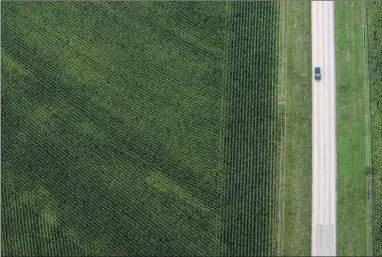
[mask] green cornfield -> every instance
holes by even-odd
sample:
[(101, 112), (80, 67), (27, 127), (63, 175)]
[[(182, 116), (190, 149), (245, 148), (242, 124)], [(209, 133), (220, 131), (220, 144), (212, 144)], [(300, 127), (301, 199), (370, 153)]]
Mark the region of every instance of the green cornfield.
[(92, 3), (54, 2), (3, 2), (1, 8), (2, 135), (1, 176), (1, 250), (3, 256), (236, 256), (275, 255), (277, 139), (279, 135), (277, 111), (278, 29), (279, 4), (275, 2), (96, 2)]
[(381, 157), (382, 149), (382, 2), (367, 2), (368, 32), (368, 63), (369, 71), (370, 103), (371, 148), (371, 154), (372, 187), (373, 191), (372, 200), (373, 205), (372, 208), (372, 247), (374, 256), (382, 256), (382, 155)]
[(277, 74), (276, 70), (278, 59), (277, 41), (278, 37), (278, 4), (270, 2), (255, 4), (251, 2), (235, 2), (231, 7), (231, 12), (229, 25), (231, 33), (229, 44), (228, 83), (226, 88), (225, 139), (225, 156), (226, 178), (224, 198), (224, 244), (228, 246), (224, 255), (232, 256), (237, 254), (241, 256), (259, 255), (266, 256), (275, 255), (276, 245), (275, 239), (276, 175), (276, 161), (278, 130), (277, 121)]

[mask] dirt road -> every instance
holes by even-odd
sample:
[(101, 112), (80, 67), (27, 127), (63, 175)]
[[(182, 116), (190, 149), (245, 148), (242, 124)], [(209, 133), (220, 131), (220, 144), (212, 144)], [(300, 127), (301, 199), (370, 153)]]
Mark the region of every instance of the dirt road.
[(312, 82), (312, 104), (313, 108), (312, 115), (312, 143), (313, 147), (312, 152), (313, 163), (312, 186), (312, 256), (336, 256), (336, 172), (337, 168), (336, 135), (336, 97), (335, 52), (334, 21), (334, 1), (311, 1), (312, 22), (312, 69), (314, 75), (314, 67), (320, 67), (322, 76), (321, 81), (316, 81), (313, 75)]

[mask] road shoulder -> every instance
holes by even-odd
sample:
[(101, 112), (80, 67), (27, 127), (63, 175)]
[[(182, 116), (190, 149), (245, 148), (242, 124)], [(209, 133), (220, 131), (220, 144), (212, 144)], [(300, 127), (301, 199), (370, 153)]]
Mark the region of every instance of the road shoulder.
[(337, 86), (337, 138), (338, 146), (337, 195), (338, 199), (337, 206), (337, 239), (338, 255), (355, 256), (359, 256), (366, 255), (367, 239), (367, 174), (365, 154), (365, 109), (363, 36), (362, 19), (363, 11), (361, 2), (337, 2), (335, 11), (336, 33)]
[(284, 86), (285, 95), (281, 101), (285, 100), (285, 124), (284, 139), (285, 145), (282, 149), (285, 151), (284, 168), (281, 164), (281, 186), (279, 185), (280, 192), (282, 200), (282, 225), (279, 231), (281, 234), (281, 240), (279, 240), (278, 255), (293, 256), (306, 256), (310, 255), (311, 243), (311, 189), (312, 169), (311, 128), (311, 113), (312, 109), (311, 88), (311, 43), (310, 2), (281, 2), (285, 9), (286, 15), (284, 20), (285, 32), (284, 38), (285, 48), (281, 56), (281, 67), (283, 76), (279, 83)]

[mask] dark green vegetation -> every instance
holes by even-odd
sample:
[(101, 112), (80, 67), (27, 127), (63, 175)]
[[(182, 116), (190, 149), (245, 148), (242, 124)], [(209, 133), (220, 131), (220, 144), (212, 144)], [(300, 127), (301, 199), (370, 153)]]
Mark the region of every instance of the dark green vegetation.
[(281, 35), (284, 46), (279, 46), (282, 53), (282, 79), (286, 110), (285, 129), (284, 137), (285, 143), (285, 164), (280, 166), (282, 177), (281, 181), (283, 190), (282, 196), (284, 208), (280, 216), (282, 228), (279, 236), (280, 240), (279, 255), (290, 256), (309, 256), (311, 252), (311, 224), (312, 162), (312, 132), (311, 128), (312, 116), (311, 56), (311, 8), (310, 1), (287, 1), (282, 3), (281, 11), (284, 22)]
[[(29, 221), (29, 216), (22, 214), (22, 210), (39, 213), (41, 226), (39, 232), (28, 231), (36, 225), (24, 226), (20, 223), (4, 223), (4, 253), (48, 255), (63, 252), (62, 245), (55, 244), (56, 231), (61, 232), (69, 242), (88, 254), (113, 255), (181, 255), (201, 255), (214, 253), (218, 245), (219, 210), (222, 171), (219, 151), (221, 90), (224, 58), (225, 6), (220, 4), (182, 6), (178, 3), (101, 4), (39, 3), (7, 3), (3, 7), (3, 58), (4, 62), (3, 117), (3, 160), (4, 196), (13, 196), (8, 202), (18, 201), (20, 210), (5, 209), (4, 214)], [(32, 235), (19, 237), (15, 233)], [(78, 254), (75, 247), (71, 254)], [(50, 223), (51, 229), (44, 229)]]
[(370, 95), (370, 108), (371, 146), (371, 168), (373, 179), (372, 187), (373, 191), (372, 196), (373, 208), (372, 215), (372, 225), (373, 233), (372, 242), (373, 256), (382, 256), (382, 154), (381, 156), (382, 150), (382, 2), (367, 2), (368, 32), (368, 63)]
[(277, 51), (276, 43), (278, 3), (155, 2), (119, 3), (82, 3), (2, 2), (2, 254), (8, 256), (77, 255), (158, 255), (273, 255), (275, 250), (275, 171), (277, 127), (276, 105)]
[(225, 164), (227, 175), (225, 186), (224, 201), (223, 239), (227, 249), (224, 254), (230, 256), (237, 254), (243, 256), (254, 255), (274, 255), (276, 247), (275, 237), (276, 191), (276, 160), (278, 131), (277, 116), (277, 72), (278, 54), (277, 50), (278, 34), (278, 4), (267, 2), (256, 4), (249, 2), (235, 2), (230, 7), (232, 13), (229, 25), (231, 33), (229, 42), (228, 85), (226, 89), (226, 109)]
[(364, 66), (363, 31), (363, 2), (344, 2), (336, 2), (335, 9), (336, 43), (337, 107), (337, 225), (337, 253), (341, 256), (365, 256), (367, 252), (367, 172), (366, 161), (365, 90), (364, 79), (365, 75)]

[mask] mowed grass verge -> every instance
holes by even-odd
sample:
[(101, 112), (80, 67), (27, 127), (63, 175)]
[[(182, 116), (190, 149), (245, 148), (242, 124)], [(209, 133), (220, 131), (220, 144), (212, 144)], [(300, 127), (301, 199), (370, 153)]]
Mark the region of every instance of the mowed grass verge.
[[(281, 214), (281, 227), (278, 254), (286, 256), (310, 256), (311, 240), (311, 189), (312, 181), (311, 170), (312, 149), (311, 140), (311, 114), (312, 108), (311, 91), (311, 26), (310, 19), (311, 13), (309, 0), (304, 2), (284, 2), (280, 12), (280, 17), (284, 17), (280, 30), (284, 28), (285, 32), (281, 32), (281, 40), (284, 41), (284, 46), (280, 47), (281, 54), (280, 77), (280, 85), (284, 90), (285, 97), (279, 98), (285, 105), (286, 110), (285, 117), (286, 127), (281, 140), (285, 140), (285, 165), (282, 161), (279, 168), (283, 177), (281, 181), (281, 197), (284, 208)], [(284, 107), (281, 102), (279, 108)]]
[(368, 62), (370, 97), (370, 109), (371, 147), (371, 153), (372, 189), (372, 242), (372, 254), (375, 256), (382, 256), (382, 103), (382, 21), (382, 2), (367, 2), (368, 32)]
[(338, 152), (337, 161), (338, 165), (337, 174), (337, 255), (355, 256), (364, 256), (367, 252), (367, 173), (365, 154), (366, 149), (365, 136), (365, 109), (364, 72), (363, 31), (362, 24), (363, 6), (361, 2), (337, 2), (335, 8), (336, 46), (337, 88), (337, 146)]
[(82, 3), (2, 2), (2, 182), (2, 254), (20, 256), (166, 256), (275, 255), (276, 151), (278, 134), (277, 115), (277, 29), (278, 3), (166, 2)]

